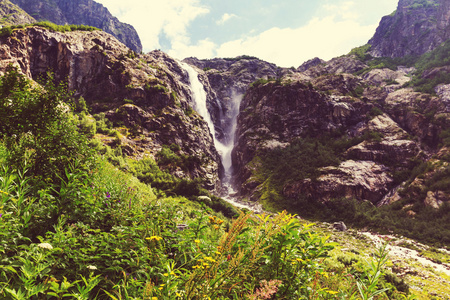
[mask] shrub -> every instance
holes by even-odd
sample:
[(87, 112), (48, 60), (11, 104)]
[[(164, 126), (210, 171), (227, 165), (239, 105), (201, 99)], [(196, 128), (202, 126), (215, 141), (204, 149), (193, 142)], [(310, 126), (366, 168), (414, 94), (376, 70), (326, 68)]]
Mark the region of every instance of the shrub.
[(64, 170), (76, 159), (80, 160), (83, 164), (88, 163), (90, 156), (90, 152), (87, 146), (87, 139), (77, 131), (75, 118), (70, 114), (71, 95), (64, 84), (55, 84), (50, 73), (41, 87), (32, 87), (31, 83), (13, 67), (9, 67), (5, 74), (0, 80), (0, 120), (0, 136), (5, 140), (9, 153), (9, 164), (19, 169), (26, 164), (30, 165), (29, 170), (36, 178), (34, 179), (37, 186), (41, 185), (41, 182), (46, 180), (59, 181), (64, 174)]

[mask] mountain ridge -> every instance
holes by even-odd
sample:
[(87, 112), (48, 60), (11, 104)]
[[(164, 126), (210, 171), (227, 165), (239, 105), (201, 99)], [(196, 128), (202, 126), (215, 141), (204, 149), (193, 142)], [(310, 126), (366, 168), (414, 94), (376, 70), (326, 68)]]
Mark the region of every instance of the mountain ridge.
[(109, 10), (101, 4), (91, 0), (52, 0), (48, 1), (38, 0), (12, 0), (12, 2), (20, 7), (33, 17), (39, 21), (49, 21), (59, 25), (73, 24), (76, 25), (86, 25), (99, 28), (113, 35), (135, 52), (140, 53), (142, 50), (142, 45), (139, 37), (133, 26), (121, 22), (109, 12)]

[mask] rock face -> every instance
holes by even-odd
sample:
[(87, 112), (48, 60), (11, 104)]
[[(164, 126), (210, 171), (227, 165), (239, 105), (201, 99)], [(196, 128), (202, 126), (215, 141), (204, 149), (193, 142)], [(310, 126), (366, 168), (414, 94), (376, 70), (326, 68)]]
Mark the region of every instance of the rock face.
[(323, 174), (318, 177), (315, 181), (308, 179), (286, 186), (283, 193), (290, 198), (296, 198), (302, 195), (311, 198), (319, 199), (323, 201), (328, 201), (332, 199), (341, 198), (367, 200), (373, 203), (377, 203), (389, 190), (392, 186), (392, 178), (388, 173), (388, 167), (369, 161), (358, 161), (348, 160), (343, 162), (337, 167), (327, 167), (320, 170)]
[[(242, 197), (257, 201), (264, 184), (259, 177), (255, 177), (259, 156), (264, 155), (274, 149), (287, 147), (298, 138), (315, 138), (327, 133), (339, 132), (343, 136), (359, 142), (348, 147), (340, 155), (341, 164), (319, 168), (317, 177), (298, 180), (288, 180), (282, 190), (283, 196), (290, 199), (304, 197), (324, 202), (338, 198), (365, 200), (377, 205), (390, 203), (404, 197), (399, 195), (397, 186), (401, 183), (402, 178), (399, 174), (408, 174), (418, 161), (425, 161), (434, 153), (439, 152), (440, 134), (445, 128), (449, 117), (446, 87), (442, 85), (437, 88), (438, 96), (415, 92), (410, 88), (404, 88), (403, 84), (410, 80), (409, 74), (413, 70), (401, 67), (396, 71), (385, 69), (373, 69), (358, 76), (353, 74), (369, 67), (350, 55), (307, 67), (304, 72), (285, 74), (281, 79), (255, 84), (248, 89), (241, 103), (237, 126), (235, 145), (233, 152), (233, 162), (235, 169), (235, 186)], [(431, 195), (437, 195), (434, 189), (427, 199), (428, 205), (435, 207), (437, 203)], [(429, 120), (435, 116), (441, 118), (439, 122)]]
[[(236, 171), (235, 178), (236, 184), (244, 194), (251, 193), (255, 186), (250, 179), (252, 172), (250, 163), (258, 151), (282, 145), (300, 137), (319, 135), (324, 132), (330, 132), (337, 129), (355, 127), (364, 119), (364, 115), (370, 109), (364, 103), (350, 96), (335, 96), (327, 95), (316, 88), (310, 83), (306, 84), (298, 81), (294, 82), (288, 81), (280, 83), (274, 81), (254, 86), (248, 90), (241, 104), (237, 127), (235, 146), (233, 153), (233, 161)], [(346, 79), (342, 77), (335, 78), (327, 76), (333, 82), (339, 81), (341, 85), (336, 85), (336, 89), (345, 89)]]
[(297, 69), (298, 72), (303, 72), (307, 70), (312, 67), (314, 67), (318, 65), (326, 63), (325, 62), (325, 61), (317, 57), (314, 58), (309, 60), (305, 62), (300, 66)]
[(83, 97), (90, 105), (93, 113), (103, 113), (116, 124), (128, 128), (121, 140), (122, 147), (128, 155), (140, 158), (146, 155), (154, 156), (164, 145), (176, 144), (179, 149), (179, 154), (189, 158), (191, 163), (189, 169), (176, 169), (172, 172), (179, 177), (192, 178), (205, 178), (205, 187), (213, 190), (219, 187), (221, 164), (206, 122), (197, 114), (190, 109), (193, 102), (188, 76), (179, 63), (162, 52), (158, 51), (138, 56), (112, 36), (102, 31), (86, 32), (78, 31), (65, 33), (53, 32), (37, 27), (22, 29), (15, 29), (11, 37), (0, 37), (0, 74), (11, 64), (17, 67), (30, 78), (36, 79), (51, 69), (58, 80), (68, 80), (69, 88), (76, 91), (76, 97)]
[(33, 23), (37, 21), (22, 9), (8, 0), (0, 0), (0, 25), (7, 26), (22, 24), (27, 23)]
[(13, 0), (11, 1), (20, 7), (39, 21), (43, 20), (47, 20), (60, 25), (70, 24), (94, 26), (101, 29), (106, 32), (111, 34), (130, 48), (139, 54), (142, 50), (142, 45), (139, 37), (135, 29), (130, 25), (121, 22), (115, 17), (102, 5), (92, 0)]
[(402, 57), (408, 55), (418, 56), (430, 51), (438, 46), (443, 42), (450, 38), (450, 32), (448, 29), (450, 25), (450, 5), (448, 1), (444, 0), (431, 0), (427, 1), (411, 0), (400, 0), (397, 9), (393, 14), (383, 17), (375, 34), (369, 42), (372, 46), (370, 54), (376, 57)]

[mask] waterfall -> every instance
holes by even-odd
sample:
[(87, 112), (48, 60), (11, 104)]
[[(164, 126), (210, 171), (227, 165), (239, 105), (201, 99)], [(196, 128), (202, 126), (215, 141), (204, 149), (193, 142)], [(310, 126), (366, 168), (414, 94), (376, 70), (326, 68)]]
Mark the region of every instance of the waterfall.
[(186, 63), (180, 62), (180, 66), (187, 71), (194, 100), (194, 108), (204, 119), (207, 123), (210, 131), (213, 137), (214, 145), (220, 156), (224, 167), (225, 175), (222, 183), (225, 189), (222, 198), (228, 202), (240, 208), (245, 208), (254, 211), (262, 212), (262, 207), (258, 204), (251, 205), (238, 201), (233, 196), (235, 192), (232, 187), (230, 181), (232, 173), (232, 162), (231, 155), (234, 145), (234, 140), (236, 129), (240, 103), (243, 96), (232, 92), (231, 102), (229, 106), (229, 115), (227, 116), (231, 121), (225, 129), (224, 127), (224, 137), (223, 141), (218, 140), (215, 133), (215, 128), (206, 104), (207, 96), (203, 85), (198, 78), (198, 72), (192, 67)]
[(194, 100), (194, 108), (197, 113), (207, 122), (209, 129), (213, 137), (215, 147), (219, 154), (221, 158), (222, 163), (225, 169), (226, 179), (231, 175), (232, 162), (231, 161), (231, 153), (233, 146), (233, 141), (229, 141), (227, 144), (223, 143), (216, 138), (215, 130), (214, 125), (212, 121), (211, 116), (207, 108), (207, 96), (203, 85), (198, 78), (198, 72), (194, 68), (189, 65), (185, 63), (181, 62), (181, 66), (188, 72), (191, 88)]
[(215, 128), (206, 104), (207, 96), (203, 85), (198, 78), (198, 72), (191, 66), (183, 62), (180, 62), (181, 66), (188, 72), (194, 103), (194, 108), (207, 123), (213, 138), (215, 147), (219, 154), (224, 168), (225, 174), (223, 181), (224, 185), (226, 185), (228, 189), (230, 189), (229, 184), (232, 172), (232, 163), (231, 154), (234, 144), (234, 135), (236, 128), (236, 121), (239, 110), (240, 101), (243, 97), (233, 94), (231, 106), (231, 113), (232, 120), (230, 128), (226, 128), (224, 131), (226, 138), (222, 141), (218, 140), (215, 133)]

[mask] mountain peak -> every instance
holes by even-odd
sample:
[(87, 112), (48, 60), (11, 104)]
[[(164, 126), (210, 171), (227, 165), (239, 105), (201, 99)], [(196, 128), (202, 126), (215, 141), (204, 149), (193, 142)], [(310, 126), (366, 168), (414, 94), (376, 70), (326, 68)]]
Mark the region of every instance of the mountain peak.
[(449, 1), (443, 0), (400, 0), (396, 11), (390, 15), (382, 18), (374, 36), (369, 42), (372, 46), (370, 55), (377, 57), (403, 57), (409, 55), (418, 56), (423, 54), (432, 50), (446, 40), (450, 38), (450, 32), (447, 30), (450, 25), (450, 5)]

